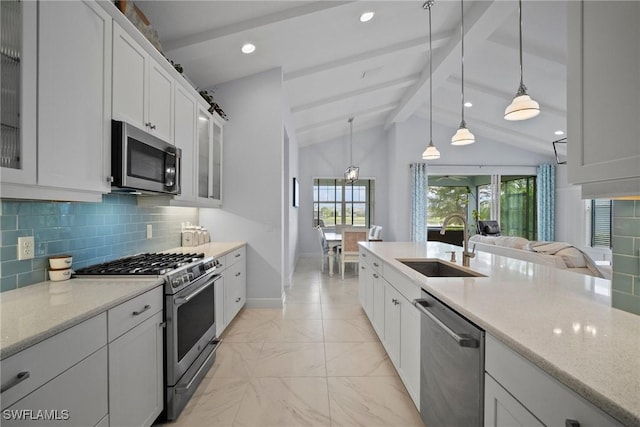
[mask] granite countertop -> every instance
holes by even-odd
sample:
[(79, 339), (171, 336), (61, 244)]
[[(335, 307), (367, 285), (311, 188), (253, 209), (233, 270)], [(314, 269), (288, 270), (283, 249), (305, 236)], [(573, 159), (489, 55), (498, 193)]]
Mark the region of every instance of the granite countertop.
[(94, 278), (90, 279), (76, 278), (58, 282), (48, 281), (0, 293), (0, 360), (4, 359), (107, 310), (158, 286), (163, 283), (161, 279), (154, 277), (143, 279)]
[[(155, 276), (144, 278), (85, 278), (75, 277), (67, 281), (55, 282), (47, 281), (0, 293), (0, 360), (4, 359), (107, 310), (162, 284), (162, 280)], [(219, 257), (245, 245), (247, 242), (212, 242), (199, 246), (173, 248), (163, 252), (196, 253), (205, 253), (205, 256)]]
[(361, 242), (360, 244), (411, 279), (414, 283), (435, 296), (571, 389), (626, 425), (640, 425), (640, 317), (611, 307), (611, 282), (607, 280), (479, 251), (470, 261), (470, 269), (489, 277), (441, 278), (428, 278), (401, 263), (397, 259), (420, 258), (438, 258), (449, 261), (448, 250), (456, 250), (460, 266), (461, 248), (437, 242), (420, 243), (402, 242)]

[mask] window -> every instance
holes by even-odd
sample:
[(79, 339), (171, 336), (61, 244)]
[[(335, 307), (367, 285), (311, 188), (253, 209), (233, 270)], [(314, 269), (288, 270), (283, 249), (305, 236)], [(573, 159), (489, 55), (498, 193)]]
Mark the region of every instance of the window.
[(508, 236), (517, 236), (526, 238), (529, 240), (535, 240), (537, 235), (536, 204), (536, 195), (535, 176), (516, 177), (510, 176), (501, 176), (500, 222), (501, 234)]
[(611, 227), (612, 223), (611, 219), (612, 211), (612, 202), (609, 200), (597, 199), (591, 201), (591, 247), (611, 247)]
[[(470, 189), (466, 186), (429, 186), (427, 197), (428, 202), (427, 207), (427, 223), (428, 227), (440, 227), (445, 217), (452, 213), (466, 213), (468, 204)], [(451, 228), (456, 228), (454, 224)]]
[(319, 224), (326, 227), (332, 227), (336, 225), (349, 225), (369, 227), (373, 220), (374, 188), (374, 180), (359, 180), (352, 183), (345, 183), (344, 179), (314, 179), (314, 225)]

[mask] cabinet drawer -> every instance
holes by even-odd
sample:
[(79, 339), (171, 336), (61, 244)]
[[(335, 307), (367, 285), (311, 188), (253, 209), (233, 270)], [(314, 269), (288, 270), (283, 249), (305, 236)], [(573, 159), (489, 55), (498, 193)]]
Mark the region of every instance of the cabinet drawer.
[(163, 287), (159, 286), (147, 292), (121, 304), (108, 311), (108, 340), (110, 342), (152, 316), (163, 308)]
[(227, 267), (232, 265), (239, 261), (244, 260), (246, 256), (246, 250), (245, 246), (242, 247), (237, 249), (233, 251), (226, 255), (226, 261)]
[[(36, 425), (59, 426), (94, 426), (104, 419), (108, 411), (107, 354), (107, 349), (105, 345), (104, 347), (25, 397), (8, 409), (9, 413), (3, 412), (2, 426), (6, 427), (11, 426), (32, 426)], [(39, 415), (52, 419), (29, 419)], [(26, 419), (19, 420), (15, 418), (21, 414), (26, 415)], [(48, 415), (41, 414), (37, 411), (48, 411)]]
[[(20, 352), (2, 361), (1, 380), (2, 388), (9, 387), (11, 383), (16, 383), (1, 394), (2, 409), (6, 408), (91, 354), (107, 343), (107, 327), (106, 314), (102, 313)], [(19, 376), (24, 378), (21, 382), (17, 376), (26, 371), (28, 375)]]
[(493, 337), (487, 334), (485, 350), (485, 368), (488, 374), (493, 378), (528, 410), (545, 425), (552, 426), (564, 426), (567, 419), (577, 420), (582, 427), (622, 427), (619, 423), (586, 400), (565, 386), (517, 353), (506, 346)]
[(399, 291), (410, 302), (421, 297), (421, 288), (410, 279), (399, 271), (392, 267), (388, 266), (385, 270), (385, 279)]
[(377, 273), (382, 276), (383, 274), (383, 264), (382, 260), (375, 255), (368, 251), (361, 248), (360, 253), (360, 260), (367, 263)]

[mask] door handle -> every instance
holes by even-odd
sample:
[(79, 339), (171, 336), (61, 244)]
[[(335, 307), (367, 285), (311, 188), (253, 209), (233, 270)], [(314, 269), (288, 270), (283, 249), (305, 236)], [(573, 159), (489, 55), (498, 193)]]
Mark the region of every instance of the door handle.
[(138, 311), (134, 311), (132, 314), (133, 316), (137, 316), (147, 311), (151, 308), (151, 305), (145, 305), (142, 310)]
[(428, 307), (428, 302), (423, 299), (416, 299), (411, 303), (417, 308), (425, 315), (433, 321), (452, 338), (462, 347), (477, 348), (479, 347), (479, 343), (476, 339), (463, 334), (458, 334), (450, 328), (424, 307)]
[(7, 383), (8, 384), (3, 385), (0, 390), (0, 393), (3, 393), (8, 390), (22, 382), (30, 377), (30, 372), (28, 371), (21, 371), (23, 372), (19, 372), (15, 378)]

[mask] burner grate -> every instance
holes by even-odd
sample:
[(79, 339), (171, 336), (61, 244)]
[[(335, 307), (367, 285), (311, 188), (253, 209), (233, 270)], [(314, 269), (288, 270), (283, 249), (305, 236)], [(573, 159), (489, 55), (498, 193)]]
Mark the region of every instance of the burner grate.
[(102, 275), (138, 275), (143, 276), (162, 275), (174, 269), (205, 257), (205, 253), (189, 253), (185, 254), (181, 253), (144, 253), (82, 268), (75, 271), (75, 276)]

